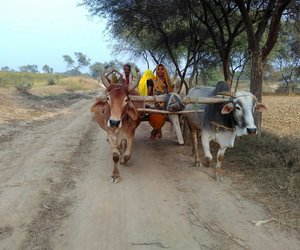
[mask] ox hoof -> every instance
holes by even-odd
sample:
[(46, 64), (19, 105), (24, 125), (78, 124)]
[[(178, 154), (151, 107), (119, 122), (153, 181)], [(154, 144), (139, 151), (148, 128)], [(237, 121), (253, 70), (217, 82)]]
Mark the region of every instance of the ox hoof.
[(130, 160), (131, 156), (129, 155), (125, 155), (124, 158), (124, 164), (125, 164)]
[(223, 182), (223, 177), (219, 175), (217, 175), (216, 177), (215, 175), (215, 180), (218, 182)]
[(112, 183), (114, 183), (115, 184), (120, 182), (121, 181), (121, 177), (119, 176), (111, 176), (112, 178)]
[(223, 177), (221, 173), (219, 172), (221, 171), (215, 170), (215, 172), (214, 176), (215, 180), (219, 182), (223, 182)]
[(208, 166), (209, 168), (212, 161), (212, 159), (207, 157), (206, 157), (205, 161), (204, 166), (208, 168)]
[(199, 162), (195, 162), (194, 167), (202, 167), (202, 164)]
[(122, 164), (126, 164), (130, 159), (131, 158), (130, 155), (126, 155), (124, 156), (120, 159), (120, 163)]

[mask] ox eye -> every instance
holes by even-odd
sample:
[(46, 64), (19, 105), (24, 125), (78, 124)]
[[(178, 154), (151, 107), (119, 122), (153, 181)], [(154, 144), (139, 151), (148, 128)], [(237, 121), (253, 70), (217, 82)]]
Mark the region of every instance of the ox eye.
[(240, 110), (242, 109), (238, 106), (234, 107), (237, 109), (235, 110)]
[(106, 97), (108, 101), (110, 100), (109, 96)]
[(129, 98), (127, 98), (126, 97), (125, 102), (128, 102), (129, 100)]

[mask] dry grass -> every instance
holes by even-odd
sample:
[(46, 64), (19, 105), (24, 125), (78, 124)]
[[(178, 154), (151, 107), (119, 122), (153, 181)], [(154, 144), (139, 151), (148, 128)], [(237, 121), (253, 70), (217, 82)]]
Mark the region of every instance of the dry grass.
[[(238, 139), (234, 149), (229, 150), (226, 159), (226, 169), (233, 179), (235, 187), (241, 190), (243, 194), (264, 204), (269, 212), (268, 219), (273, 217), (278, 226), (287, 229), (295, 229), (300, 230), (300, 141), (300, 137), (279, 137), (271, 133), (263, 133), (261, 138), (253, 137), (243, 137)], [(257, 188), (253, 188), (254, 184)]]
[(300, 136), (300, 96), (298, 95), (289, 96), (283, 95), (279, 96), (267, 96), (263, 97), (263, 103), (268, 107), (268, 111), (263, 114), (263, 126), (262, 124), (264, 130), (272, 133), (277, 136), (281, 137)]
[(46, 81), (42, 84), (37, 84), (35, 83), (31, 89), (23, 92), (18, 91), (14, 88), (0, 88), (0, 124), (9, 122), (20, 121), (41, 120), (55, 116), (61, 112), (56, 109), (59, 109), (73, 103), (75, 99), (86, 98), (91, 98), (90, 93), (100, 87), (95, 79), (84, 77), (66, 77), (58, 80), (57, 85), (47, 85)]

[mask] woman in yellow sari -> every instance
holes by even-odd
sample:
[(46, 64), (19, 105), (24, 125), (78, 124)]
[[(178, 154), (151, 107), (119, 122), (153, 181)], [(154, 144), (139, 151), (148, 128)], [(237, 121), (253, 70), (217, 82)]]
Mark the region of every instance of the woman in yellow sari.
[(143, 74), (142, 78), (140, 79), (138, 87), (138, 91), (141, 96), (145, 96), (152, 95), (152, 91), (151, 84), (153, 87), (153, 80), (155, 77), (155, 76), (151, 70), (147, 69)]
[[(166, 94), (172, 92), (172, 86), (166, 69), (163, 64), (158, 64), (156, 67), (156, 74), (155, 76), (151, 70), (145, 70), (145, 71), (139, 83), (138, 87), (138, 91), (141, 96), (158, 95)], [(166, 115), (151, 113), (149, 116), (149, 122), (153, 129), (150, 138), (153, 139), (161, 138), (162, 134), (161, 129), (165, 123), (166, 119)]]
[[(153, 91), (152, 95), (158, 95), (167, 94), (171, 92), (172, 92), (172, 87), (170, 79), (166, 69), (164, 65), (162, 64), (158, 64), (156, 68), (156, 75), (153, 80)], [(153, 139), (157, 139), (162, 137), (162, 132), (161, 130), (165, 123), (166, 119), (166, 115), (151, 113), (149, 117), (149, 122), (150, 124), (153, 128), (150, 138)]]
[(167, 94), (171, 92), (172, 92), (172, 87), (170, 79), (166, 69), (164, 65), (162, 64), (158, 64), (156, 67), (156, 75), (154, 79), (153, 78), (154, 87), (153, 94), (156, 95)]

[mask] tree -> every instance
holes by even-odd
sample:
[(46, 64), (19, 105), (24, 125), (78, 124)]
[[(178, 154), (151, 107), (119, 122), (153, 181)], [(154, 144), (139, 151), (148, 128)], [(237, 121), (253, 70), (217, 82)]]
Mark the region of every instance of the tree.
[(53, 68), (51, 68), (47, 65), (44, 65), (42, 68), (42, 70), (44, 73), (51, 74), (53, 73)]
[(75, 61), (71, 56), (67, 55), (63, 55), (64, 62), (68, 63), (67, 64), (67, 68), (70, 68), (71, 70), (71, 74), (80, 74), (80, 68), (90, 65), (90, 60), (86, 55), (81, 52), (74, 52), (76, 59), (77, 64), (75, 66)]
[(94, 78), (98, 78), (104, 70), (105, 65), (99, 62), (96, 62), (89, 67), (91, 76)]
[(10, 71), (10, 68), (7, 66), (3, 66), (5, 67), (1, 67), (1, 71)]
[(280, 33), (279, 43), (277, 47), (276, 45), (275, 65), (278, 65), (280, 70), (281, 76), (286, 85), (286, 93), (291, 94), (294, 89), (294, 82), (297, 75), (297, 70), (300, 65), (300, 39), (298, 31), (300, 24), (300, 20), (293, 22), (284, 22), (284, 29)]
[[(108, 62), (100, 63), (101, 62), (96, 62), (89, 67), (92, 77), (97, 78), (106, 70), (109, 68), (113, 68), (119, 70), (117, 71), (122, 71), (124, 63), (115, 59)], [(135, 66), (135, 65), (131, 65), (133, 69)]]
[[(223, 1), (225, 0), (185, 0), (192, 13), (206, 28), (209, 34), (211, 41), (221, 60), (222, 64), (223, 72), (225, 81), (231, 86), (233, 78), (234, 73), (232, 68), (231, 57), (234, 53), (234, 49), (239, 49), (235, 43), (235, 39), (244, 31), (245, 27), (242, 19), (238, 12), (238, 9), (236, 5), (233, 1), (229, 0)], [(240, 46), (244, 44), (240, 44)]]
[[(160, 61), (171, 62), (178, 75), (187, 86), (184, 78), (188, 76), (192, 78), (197, 75), (199, 65), (204, 65), (206, 58), (210, 56), (217, 61), (211, 65), (214, 65), (221, 61), (225, 80), (230, 83), (232, 79), (234, 71), (250, 58), (252, 68), (250, 91), (261, 100), (262, 80), (263, 65), (268, 55), (273, 48), (276, 42), (282, 14), (292, 0), (210, 0), (147, 0), (143, 1), (91, 0), (83, 0), (82, 4), (87, 7), (91, 15), (107, 17), (109, 30), (114, 38), (123, 43), (130, 44), (130, 48), (136, 48), (135, 54), (140, 53), (145, 58), (151, 58), (157, 63), (161, 55)], [(246, 32), (247, 42), (241, 38)]]
[[(244, 22), (247, 35), (247, 39), (250, 55), (251, 69), (250, 90), (261, 102), (262, 98), (262, 83), (264, 66), (266, 63), (267, 58), (277, 41), (280, 25), (280, 21), (284, 11), (292, 0), (272, 0), (266, 1), (244, 0), (234, 0), (237, 4), (240, 10)], [(258, 20), (255, 25), (251, 17), (251, 16), (256, 15)], [(264, 42), (264, 36), (266, 39)]]
[[(135, 53), (138, 51), (146, 59), (151, 58), (156, 64), (159, 63), (169, 64), (171, 62), (176, 72), (186, 86), (187, 91), (188, 87), (185, 78), (191, 72), (192, 77), (196, 70), (190, 69), (197, 67), (198, 61), (203, 57), (198, 55), (204, 53), (209, 50), (203, 46), (208, 46), (209, 42), (203, 43), (209, 36), (201, 23), (190, 14), (190, 10), (186, 6), (186, 2), (177, 0), (165, 1), (160, 0), (156, 1), (152, 0), (140, 1), (122, 1), (88, 0), (84, 0), (82, 5), (86, 6), (92, 15), (108, 17), (108, 24), (109, 30), (114, 38), (118, 39), (122, 43), (130, 44), (136, 48)], [(159, 6), (159, 8), (153, 8), (153, 6)], [(208, 53), (212, 53), (210, 49)]]
[(79, 69), (85, 66), (89, 66), (90, 64), (90, 59), (85, 55), (81, 52), (74, 52), (75, 55), (77, 60), (77, 66), (75, 67), (76, 71), (79, 71)]
[(26, 72), (37, 73), (38, 71), (38, 66), (36, 65), (23, 65), (25, 66), (20, 66), (19, 69), (21, 72)]
[(64, 61), (65, 62), (67, 63), (67, 68), (73, 68), (74, 66), (75, 61), (68, 55), (63, 55)]
[[(277, 42), (278, 35), (280, 27), (280, 22), (284, 11), (292, 0), (270, 0), (266, 1), (248, 0), (234, 0), (238, 6), (242, 16), (247, 36), (247, 39), (250, 56), (251, 69), (250, 92), (254, 94), (257, 97), (258, 101), (262, 101), (262, 92), (263, 72), (268, 56)], [(259, 131), (261, 131), (261, 121), (262, 117), (260, 112), (255, 118)], [(252, 16), (256, 17), (254, 22)]]

